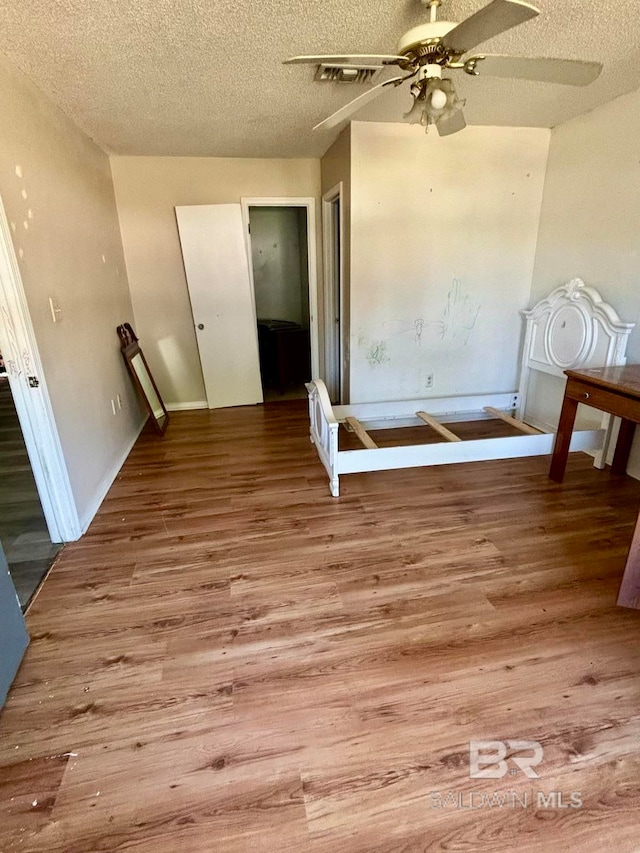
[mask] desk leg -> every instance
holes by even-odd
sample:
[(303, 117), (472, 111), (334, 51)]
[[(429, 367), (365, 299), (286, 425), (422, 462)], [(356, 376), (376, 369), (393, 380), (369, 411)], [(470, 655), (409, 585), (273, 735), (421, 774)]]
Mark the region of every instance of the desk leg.
[(627, 467), (630, 452), (634, 436), (636, 423), (627, 419), (622, 419), (611, 469), (612, 473), (617, 474), (625, 474)]
[(640, 516), (639, 516), (626, 564), (621, 584), (617, 601), (618, 606), (636, 609), (640, 609)]
[(578, 401), (565, 397), (563, 402), (558, 429), (555, 441), (551, 465), (549, 475), (550, 479), (560, 483), (563, 479), (577, 410)]

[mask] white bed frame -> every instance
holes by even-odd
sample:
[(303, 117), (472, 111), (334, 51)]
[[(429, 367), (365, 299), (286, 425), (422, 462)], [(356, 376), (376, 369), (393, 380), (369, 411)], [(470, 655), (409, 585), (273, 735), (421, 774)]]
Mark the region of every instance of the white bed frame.
[[(552, 453), (555, 432), (538, 432), (523, 421), (532, 372), (537, 371), (565, 380), (564, 369), (626, 364), (625, 354), (629, 335), (636, 324), (622, 323), (614, 309), (603, 301), (598, 293), (578, 278), (555, 290), (531, 310), (522, 312), (526, 322), (519, 391), (511, 393), (332, 406), (324, 382), (318, 378), (307, 385), (309, 399), (310, 437), (329, 476), (331, 496), (339, 497), (339, 478), (342, 474), (542, 455)], [(450, 422), (495, 417), (495, 411), (515, 414), (515, 418), (506, 414), (506, 419), (525, 433), (518, 436), (461, 441), (445, 429), (438, 430), (447, 438), (440, 443), (377, 448), (365, 430), (420, 425), (430, 420)], [(595, 467), (604, 467), (614, 419), (606, 415), (600, 429), (574, 431), (570, 451), (595, 451)], [(338, 449), (338, 432), (341, 422), (354, 429), (365, 445), (364, 449), (342, 451)]]

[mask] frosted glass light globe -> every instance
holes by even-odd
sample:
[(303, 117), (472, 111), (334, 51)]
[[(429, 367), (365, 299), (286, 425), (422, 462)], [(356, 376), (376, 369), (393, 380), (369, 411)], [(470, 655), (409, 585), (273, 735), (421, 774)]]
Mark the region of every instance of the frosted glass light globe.
[(444, 109), (447, 103), (447, 95), (443, 90), (438, 88), (434, 90), (431, 96), (431, 104), (432, 108), (436, 110), (440, 110)]

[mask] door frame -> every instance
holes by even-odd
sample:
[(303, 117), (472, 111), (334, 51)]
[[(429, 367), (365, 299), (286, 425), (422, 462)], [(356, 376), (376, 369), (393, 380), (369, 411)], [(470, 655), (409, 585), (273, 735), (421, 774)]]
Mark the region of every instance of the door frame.
[(307, 214), (307, 238), (310, 338), (311, 360), (311, 378), (320, 378), (319, 339), (318, 319), (319, 311), (317, 281), (317, 260), (316, 219), (315, 215), (316, 199), (311, 197), (273, 197), (247, 198), (241, 197), (241, 206), (245, 240), (249, 265), (249, 271), (254, 308), (254, 315), (257, 323), (257, 315), (255, 303), (255, 285), (254, 281), (249, 223), (249, 207), (297, 207), (306, 208)]
[[(328, 354), (331, 349), (330, 330), (335, 330), (335, 319), (334, 301), (337, 295), (339, 314), (337, 333), (340, 353), (337, 365), (333, 366), (334, 374), (338, 384), (337, 403), (343, 403), (345, 359), (346, 355), (344, 335), (345, 326), (344, 283), (345, 258), (344, 247), (344, 221), (343, 182), (341, 181), (322, 195), (323, 259), (324, 284), (323, 291), (323, 300), (325, 339), (325, 371), (328, 379)], [(333, 241), (334, 231), (333, 227), (335, 206), (335, 201), (339, 202), (338, 230), (340, 254), (339, 269), (335, 269), (335, 249)]]
[(79, 539), (82, 531), (45, 379), (19, 267), (3, 202), (0, 196), (0, 350), (3, 354), (10, 387), (50, 537), (53, 542), (66, 542)]

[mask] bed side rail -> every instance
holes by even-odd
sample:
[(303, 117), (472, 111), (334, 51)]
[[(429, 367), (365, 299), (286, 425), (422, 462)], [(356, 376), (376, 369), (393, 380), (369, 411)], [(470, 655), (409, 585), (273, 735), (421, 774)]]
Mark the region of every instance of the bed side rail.
[(519, 395), (513, 392), (449, 397), (438, 397), (397, 401), (362, 403), (335, 406), (332, 413), (340, 423), (348, 416), (354, 416), (369, 429), (381, 429), (399, 426), (418, 425), (420, 421), (416, 416), (416, 411), (423, 411), (440, 420), (449, 422), (471, 420), (487, 417), (484, 407), (492, 407), (505, 412), (510, 412), (518, 409)]

